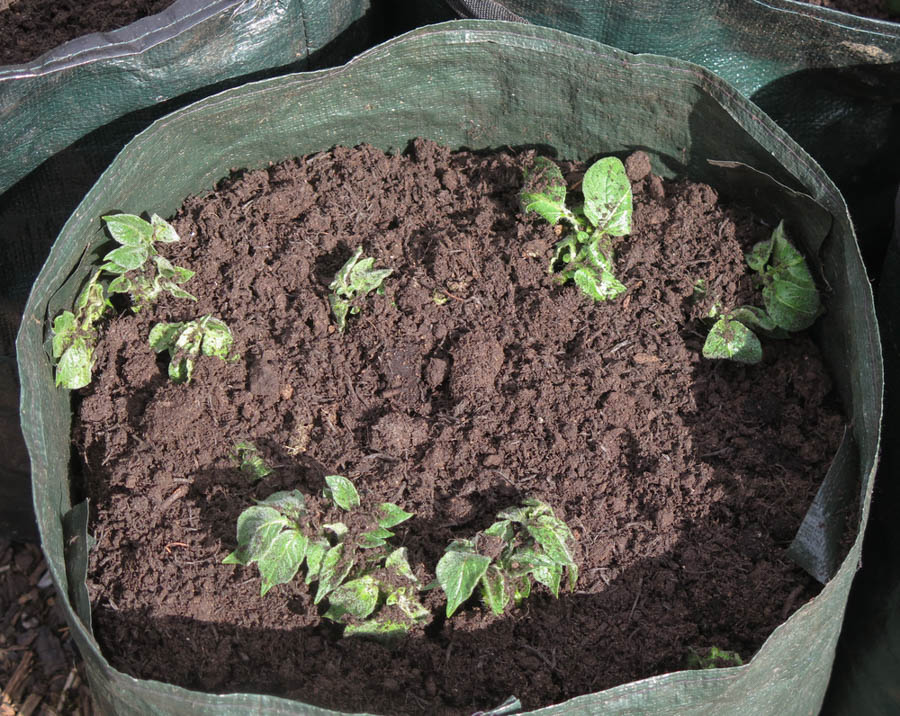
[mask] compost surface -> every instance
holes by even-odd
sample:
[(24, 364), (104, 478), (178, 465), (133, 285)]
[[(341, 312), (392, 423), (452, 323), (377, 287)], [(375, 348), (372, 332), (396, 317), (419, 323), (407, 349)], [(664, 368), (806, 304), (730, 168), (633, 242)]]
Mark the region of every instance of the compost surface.
[[(90, 559), (89, 584), (97, 638), (114, 666), (135, 676), (202, 690), (266, 692), (342, 710), (393, 713), (469, 713), (517, 695), (530, 709), (681, 667), (691, 651), (717, 646), (750, 658), (774, 628), (819, 588), (784, 555), (834, 455), (845, 424), (818, 351), (808, 336), (764, 343), (764, 363), (751, 367), (700, 358), (711, 302), (737, 306), (753, 297), (742, 252), (772, 232), (737, 207), (724, 208), (710, 186), (655, 177), (644, 154), (626, 161), (635, 197), (633, 235), (617, 240), (617, 274), (629, 291), (612, 303), (594, 303), (571, 284), (560, 286), (546, 270), (558, 234), (538, 217), (520, 213), (518, 195), (529, 154), (459, 154), (418, 139), (405, 152), (391, 157), (372, 147), (344, 148), (256, 170), (235, 172), (207, 196), (188, 199), (173, 220), (183, 241), (161, 247), (172, 262), (198, 271), (187, 286), (198, 302), (166, 298), (136, 316), (126, 311), (108, 323), (96, 352), (95, 379), (78, 400), (74, 433), (97, 542)], [(427, 584), (446, 544), (488, 527), (497, 512), (530, 496), (546, 501), (573, 530), (581, 574), (575, 589), (555, 599), (544, 587), (500, 618), (475, 599), (446, 621), (437, 589), (424, 597), (435, 618), (391, 652), (376, 643), (340, 638), (340, 627), (321, 618), (300, 578), (261, 597), (258, 568), (221, 564), (236, 544), (235, 519), (252, 502), (284, 488), (320, 495), (328, 473), (352, 478), (366, 501), (393, 501), (416, 516), (395, 530), (418, 575)], [(230, 324), (241, 360), (200, 359), (190, 384), (172, 384), (146, 340), (158, 320), (187, 320), (210, 313)], [(366, 297), (344, 334), (336, 332), (326, 296), (335, 272), (360, 244), (378, 267), (392, 267), (385, 294)], [(240, 440), (254, 441), (274, 473), (254, 485), (228, 455)], [(564, 165), (570, 187), (577, 187), (585, 165)], [(693, 289), (702, 278), (708, 291), (699, 301)]]
[(141, 18), (156, 14), (173, 4), (174, 0), (0, 0), (0, 37), (3, 41), (0, 45), (0, 65), (24, 63), (61, 44), (77, 37), (95, 32), (105, 32), (125, 26)]

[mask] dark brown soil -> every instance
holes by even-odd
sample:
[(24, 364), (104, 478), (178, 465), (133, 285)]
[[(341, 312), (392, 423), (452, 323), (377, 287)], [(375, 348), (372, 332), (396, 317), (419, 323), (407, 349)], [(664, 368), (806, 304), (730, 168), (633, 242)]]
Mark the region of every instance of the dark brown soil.
[(0, 45), (0, 65), (18, 64), (27, 62), (63, 43), (89, 33), (110, 31), (127, 25), (141, 18), (156, 14), (173, 4), (174, 0), (0, 0), (0, 37), (3, 41)]
[(800, 0), (816, 6), (825, 7), (861, 16), (876, 19), (891, 20), (896, 21), (899, 19), (896, 14), (890, 15), (885, 8), (885, 0)]
[[(96, 539), (89, 576), (97, 637), (113, 665), (131, 674), (203, 690), (273, 692), (331, 708), (389, 713), (463, 713), (496, 705), (513, 693), (531, 708), (682, 667), (690, 650), (716, 645), (750, 658), (773, 629), (819, 589), (785, 554), (837, 447), (844, 422), (816, 347), (807, 336), (765, 344), (765, 362), (753, 368), (701, 359), (703, 316), (715, 294), (728, 306), (749, 295), (741, 251), (770, 232), (740, 210), (723, 208), (711, 187), (653, 177), (644, 156), (628, 160), (635, 195), (634, 232), (618, 245), (617, 270), (629, 292), (614, 303), (594, 304), (571, 285), (559, 287), (545, 270), (557, 235), (537, 218), (519, 213), (517, 196), (527, 155), (455, 153), (418, 139), (406, 154), (390, 157), (371, 147), (344, 148), (255, 171), (236, 172), (210, 196), (189, 199), (173, 220), (184, 240), (164, 246), (169, 259), (199, 271), (189, 285), (197, 304), (166, 298), (147, 312), (112, 319), (97, 351), (96, 381), (83, 392), (75, 428)], [(475, 599), (448, 622), (441, 615), (393, 652), (371, 643), (340, 639), (333, 624), (320, 619), (302, 582), (278, 587), (260, 599), (258, 569), (220, 564), (235, 544), (235, 518), (254, 500), (288, 487), (317, 495), (332, 472), (353, 478), (366, 499), (395, 502), (416, 516), (397, 530), (415, 568), (427, 582), (446, 543), (487, 527), (497, 511), (530, 495), (550, 503), (575, 532), (581, 575), (575, 591), (554, 599), (543, 587), (507, 616), (495, 618)], [(190, 385), (173, 385), (145, 342), (153, 321), (187, 319), (208, 313), (225, 318), (235, 335), (241, 361), (200, 360)], [(344, 335), (335, 331), (326, 295), (333, 275), (358, 245), (393, 271), (383, 296), (370, 295)], [(275, 472), (254, 487), (228, 458), (229, 448), (242, 439), (254, 440)], [(697, 279), (708, 282), (710, 299), (694, 304), (690, 299)], [(567, 165), (573, 187), (585, 167)]]

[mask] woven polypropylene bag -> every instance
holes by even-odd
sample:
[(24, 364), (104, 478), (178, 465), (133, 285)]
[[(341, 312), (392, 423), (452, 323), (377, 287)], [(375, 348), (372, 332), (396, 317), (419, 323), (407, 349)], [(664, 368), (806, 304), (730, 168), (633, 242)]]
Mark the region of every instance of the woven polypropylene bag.
[[(45, 348), (49, 318), (71, 303), (105, 240), (99, 217), (109, 211), (173, 213), (188, 195), (204, 192), (233, 167), (253, 167), (342, 144), (370, 143), (386, 150), (400, 150), (416, 135), (455, 147), (551, 146), (560, 157), (583, 159), (644, 148), (657, 172), (665, 176), (689, 176), (740, 196), (768, 221), (790, 215), (793, 233), (828, 286), (828, 318), (817, 324), (818, 339), (849, 418), (847, 435), (791, 550), (804, 565), (828, 584), (779, 627), (747, 665), (725, 669), (674, 673), (638, 681), (540, 710), (540, 714), (589, 713), (622, 714), (814, 713), (822, 702), (850, 587), (860, 556), (878, 450), (882, 383), (881, 360), (871, 292), (842, 197), (820, 167), (778, 127), (731, 86), (696, 65), (658, 56), (636, 56), (551, 29), (491, 22), (455, 22), (421, 29), (367, 52), (344, 67), (259, 82), (224, 92), (160, 119), (128, 145), (90, 191), (61, 232), (32, 290), (17, 343), (22, 386), (22, 423), (32, 460), (35, 506), (47, 562), (61, 593), (61, 604), (83, 656), (95, 699), (107, 712), (120, 714), (321, 713), (305, 704), (257, 694), (201, 694), (163, 683), (136, 680), (111, 668), (91, 634), (90, 607), (86, 586), (87, 504), (72, 505), (69, 475), (71, 404), (68, 392), (54, 388), (53, 368)], [(856, 538), (843, 561), (836, 556), (847, 506), (833, 498), (849, 491), (860, 495)]]
[(369, 0), (178, 0), (165, 11), (111, 32), (89, 35), (70, 41), (27, 63), (0, 67), (0, 397), (0, 441), (9, 446), (0, 460), (0, 534), (22, 539), (36, 536), (28, 486), (28, 467), (18, 423), (13, 343), (30, 286), (62, 224), (105, 167), (128, 140), (161, 115), (245, 78), (277, 73), (284, 65), (297, 69), (343, 62), (380, 39), (381, 26), (373, 20)]
[(873, 275), (878, 273), (889, 236), (892, 198), (900, 179), (900, 24), (859, 17), (793, 0), (496, 0), (446, 0), (463, 17), (529, 22), (567, 31), (633, 52), (663, 54), (695, 62), (715, 71), (763, 109), (826, 169), (846, 198), (853, 216), (866, 264)]

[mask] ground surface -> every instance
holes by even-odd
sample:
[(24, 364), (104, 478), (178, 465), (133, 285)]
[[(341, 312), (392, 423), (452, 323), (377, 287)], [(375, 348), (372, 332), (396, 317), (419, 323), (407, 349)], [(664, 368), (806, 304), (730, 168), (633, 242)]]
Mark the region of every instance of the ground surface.
[[(497, 704), (512, 693), (532, 708), (683, 666), (690, 651), (716, 645), (750, 657), (777, 624), (818, 590), (784, 555), (836, 448), (843, 424), (816, 349), (806, 337), (765, 344), (765, 363), (751, 368), (700, 359), (704, 316), (714, 299), (735, 306), (753, 296), (741, 253), (770, 230), (738, 211), (723, 208), (709, 186), (659, 181), (639, 156), (629, 162), (636, 202), (634, 234), (618, 243), (617, 269), (629, 292), (613, 304), (594, 304), (572, 286), (559, 286), (545, 270), (557, 236), (549, 226), (518, 212), (524, 156), (453, 154), (428, 142), (417, 142), (408, 154), (390, 158), (371, 148), (345, 149), (233, 176), (213, 196), (189, 200), (173, 221), (185, 240), (164, 247), (172, 262), (199, 270), (190, 285), (199, 302), (167, 299), (137, 316), (126, 313), (111, 322), (97, 350), (96, 380), (83, 392), (75, 432), (94, 512), (90, 585), (98, 639), (118, 669), (205, 690), (251, 690), (283, 694), (342, 710), (463, 713)], [(299, 582), (277, 587), (260, 600), (257, 570), (220, 564), (235, 545), (234, 522), (243, 508), (279, 489), (299, 489), (314, 499), (329, 473), (347, 474), (369, 500), (395, 502), (416, 515), (397, 535), (424, 583), (448, 541), (486, 528), (497, 511), (531, 495), (548, 502), (574, 530), (582, 576), (574, 592), (555, 600), (543, 589), (504, 618), (492, 617), (477, 601), (446, 622), (433, 591), (434, 621), (392, 653), (375, 644), (340, 639)], [(185, 320), (209, 312), (231, 324), (241, 361), (201, 360), (190, 385), (172, 385), (145, 340), (155, 320)], [(383, 296), (369, 296), (343, 335), (335, 331), (328, 309), (327, 284), (357, 244), (394, 272)], [(275, 472), (254, 487), (228, 458), (231, 445), (253, 439)], [(583, 167), (568, 166), (570, 186), (577, 187)], [(694, 286), (701, 278), (710, 289), (696, 301)]]

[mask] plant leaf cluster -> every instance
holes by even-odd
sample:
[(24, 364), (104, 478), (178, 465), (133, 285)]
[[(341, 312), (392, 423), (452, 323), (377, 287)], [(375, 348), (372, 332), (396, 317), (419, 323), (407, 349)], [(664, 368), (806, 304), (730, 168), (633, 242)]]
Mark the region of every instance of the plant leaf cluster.
[[(118, 243), (119, 247), (107, 253), (100, 268), (95, 271), (75, 302), (74, 311), (63, 311), (55, 317), (52, 326), (52, 353), (56, 362), (56, 385), (69, 389), (82, 388), (90, 382), (93, 364), (93, 352), (97, 339), (96, 324), (108, 308), (113, 308), (108, 296), (118, 293), (131, 293), (132, 309), (136, 312), (156, 299), (164, 289), (177, 298), (197, 299), (179, 287), (195, 274), (190, 270), (172, 265), (165, 257), (159, 255), (154, 246), (156, 242), (170, 243), (179, 240), (176, 230), (165, 220), (153, 213), (150, 223), (135, 215), (121, 214), (101, 217), (113, 239)], [(151, 258), (157, 269), (151, 278), (146, 269), (147, 260)], [(108, 283), (103, 281), (111, 275), (112, 279)]]
[(233, 337), (227, 325), (222, 320), (206, 315), (201, 318), (186, 322), (159, 322), (151, 329), (148, 340), (151, 347), (157, 353), (167, 350), (170, 357), (168, 372), (170, 378), (175, 382), (187, 382), (191, 380), (196, 360), (200, 354), (217, 357), (223, 360), (236, 360), (238, 356), (229, 356), (233, 345)]
[(738, 652), (721, 649), (715, 646), (711, 646), (706, 652), (699, 652), (693, 649), (690, 650), (687, 659), (687, 668), (692, 669), (712, 669), (733, 666), (740, 666), (744, 664)]
[[(306, 567), (305, 584), (316, 582), (314, 604), (327, 599), (326, 618), (346, 623), (345, 635), (366, 636), (384, 641), (405, 634), (413, 625), (424, 623), (429, 613), (417, 598), (421, 586), (410, 566), (405, 548), (392, 548), (387, 541), (395, 535), (391, 529), (413, 516), (393, 503), (382, 503), (365, 512), (372, 526), (358, 534), (353, 534), (344, 522), (315, 525), (310, 522), (305, 500), (298, 490), (276, 493), (243, 512), (238, 519), (237, 530), (238, 548), (224, 559), (224, 563), (245, 565), (256, 562), (262, 575), (261, 595), (265, 595), (274, 585), (291, 582), (305, 563)], [(350, 512), (363, 509), (358, 492), (350, 480), (340, 475), (326, 476), (325, 496), (343, 511)]]
[(383, 281), (394, 271), (390, 269), (373, 269), (374, 258), (370, 257), (362, 258), (363, 249), (361, 245), (336, 274), (329, 287), (333, 291), (329, 296), (329, 302), (340, 332), (344, 331), (349, 314), (358, 314), (360, 309), (356, 301), (374, 290), (381, 294), (384, 294)]
[[(132, 299), (132, 310), (137, 313), (144, 307), (154, 302), (163, 290), (178, 298), (197, 300), (180, 286), (194, 276), (194, 272), (186, 268), (175, 266), (167, 259), (159, 254), (155, 246), (155, 242), (170, 243), (179, 241), (179, 236), (173, 226), (154, 213), (149, 223), (137, 215), (119, 214), (102, 217), (111, 236), (120, 246), (106, 254), (101, 270), (114, 276), (107, 289), (110, 294), (129, 293)], [(148, 270), (148, 259), (156, 268), (155, 274), (151, 276)]]
[(272, 473), (272, 469), (266, 464), (255, 444), (249, 441), (241, 441), (236, 443), (231, 452), (232, 460), (238, 465), (239, 469), (249, 474), (252, 481), (257, 482)]
[(92, 276), (75, 301), (74, 312), (66, 310), (55, 317), (52, 326), (52, 355), (57, 362), (55, 379), (56, 385), (69, 389), (77, 389), (85, 386), (90, 382), (93, 363), (93, 351), (97, 338), (95, 324), (109, 305), (109, 300), (105, 297), (103, 285), (99, 280), (100, 273), (99, 269)]
[[(530, 595), (533, 582), (543, 583), (557, 598), (564, 571), (568, 573), (569, 587), (573, 589), (579, 572), (568, 546), (573, 537), (567, 525), (555, 516), (550, 506), (536, 499), (526, 499), (522, 505), (501, 511), (492, 525), (473, 539), (456, 540), (449, 545), (436, 568), (437, 581), (447, 596), (446, 615), (451, 616), (479, 587), (483, 601), (496, 614), (502, 614), (512, 599), (517, 604)], [(486, 554), (487, 549), (496, 556)]]
[(615, 157), (603, 158), (592, 165), (586, 172), (582, 181), (583, 204), (570, 208), (566, 206), (567, 190), (565, 180), (558, 166), (549, 159), (539, 156), (525, 173), (525, 185), (520, 195), (521, 206), (525, 212), (535, 212), (554, 226), (564, 222), (571, 228), (570, 233), (557, 243), (548, 270), (552, 274), (559, 262), (565, 266), (557, 275), (561, 284), (571, 279), (587, 295), (596, 301), (612, 300), (624, 292), (627, 288), (616, 278), (612, 238), (627, 235), (631, 230), (633, 203), (631, 187), (623, 163)]
[(787, 239), (783, 222), (779, 222), (769, 239), (758, 243), (745, 256), (746, 263), (756, 274), (756, 282), (761, 289), (764, 308), (753, 306), (742, 306), (720, 315), (716, 306), (709, 317), (716, 319), (707, 336), (703, 349), (704, 357), (714, 359), (728, 359), (747, 364), (757, 364), (762, 358), (762, 346), (754, 330), (774, 338), (785, 338), (788, 334), (810, 328), (822, 310), (819, 294), (804, 257)]

